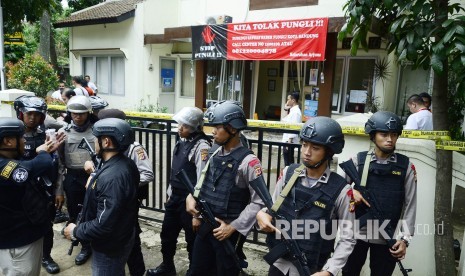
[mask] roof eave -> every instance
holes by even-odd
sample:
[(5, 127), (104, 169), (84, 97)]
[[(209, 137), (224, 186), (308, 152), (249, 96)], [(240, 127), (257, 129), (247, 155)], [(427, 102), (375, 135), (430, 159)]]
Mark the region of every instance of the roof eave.
[(65, 22), (60, 23), (60, 22), (53, 24), (54, 28), (73, 27), (91, 25), (105, 24), (110, 23), (118, 23), (126, 20), (135, 16), (135, 9), (115, 17), (104, 18), (100, 18), (84, 20)]

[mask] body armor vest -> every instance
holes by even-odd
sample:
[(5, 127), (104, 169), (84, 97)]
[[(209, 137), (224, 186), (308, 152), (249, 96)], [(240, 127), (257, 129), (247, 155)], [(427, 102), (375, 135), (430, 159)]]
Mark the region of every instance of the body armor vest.
[[(327, 242), (321, 238), (321, 231), (326, 231), (326, 235), (331, 235), (331, 213), (334, 207), (335, 202), (341, 191), (347, 184), (345, 179), (335, 173), (330, 173), (327, 183), (323, 184), (318, 183), (314, 186), (310, 188), (306, 187), (302, 184), (302, 177), (298, 177), (294, 186), (290, 192), (284, 200), (278, 213), (282, 215), (291, 223), (293, 219), (304, 220), (311, 220), (315, 221), (319, 224), (320, 230), (316, 233), (312, 233), (304, 239), (298, 240), (298, 245), (302, 252), (306, 254), (309, 269), (312, 273), (317, 271), (317, 267), (321, 250), (326, 252), (329, 248), (322, 248), (323, 246), (327, 247), (334, 244), (334, 240)], [(275, 233), (267, 234), (267, 245), (272, 248), (277, 245), (280, 241), (275, 239)], [(295, 169), (299, 167), (299, 164), (291, 164), (288, 169), (285, 180), (285, 186), (290, 179)], [(290, 229), (287, 233), (291, 236), (292, 231)], [(289, 256), (282, 256), (286, 259), (292, 258)], [(305, 229), (303, 225), (299, 225)]]
[[(409, 162), (409, 158), (400, 154), (396, 154), (397, 158), (397, 162), (390, 162), (387, 164), (379, 164), (375, 162), (370, 162), (369, 167), (366, 188), (371, 191), (378, 205), (386, 220), (390, 220), (389, 224), (394, 231), (399, 221), (404, 203), (405, 193), (405, 189), (404, 184)], [(358, 164), (358, 170), (360, 177), (361, 177), (365, 163), (367, 152), (359, 152), (357, 156)], [(359, 218), (367, 212), (366, 207), (365, 208), (361, 205), (356, 208), (356, 217)], [(379, 221), (379, 225), (383, 224)]]
[(95, 146), (94, 141), (95, 137), (92, 133), (92, 128), (88, 127), (84, 132), (78, 132), (71, 127), (66, 127), (66, 136), (67, 134), (65, 145), (64, 154), (65, 160), (65, 164), (66, 168), (70, 169), (74, 169), (83, 170), (84, 164), (87, 161), (91, 160), (89, 153), (83, 149), (79, 149), (78, 146), (84, 136), (95, 151)]
[(191, 141), (183, 141), (179, 140), (176, 144), (173, 153), (173, 158), (171, 171), (170, 182), (171, 186), (176, 189), (184, 190), (187, 195), (188, 191), (185, 186), (176, 176), (179, 171), (184, 170), (187, 174), (192, 183), (196, 183), (197, 179), (196, 164), (189, 161), (189, 154), (198, 141), (202, 139), (207, 140), (207, 136), (202, 132), (197, 134)]
[(23, 136), (25, 140), (25, 148), (23, 157), (27, 160), (30, 160), (37, 156), (36, 149), (39, 146), (45, 143), (46, 137), (46, 133), (40, 130), (37, 130), (33, 132), (28, 132)]
[(205, 200), (210, 206), (212, 211), (215, 216), (221, 219), (236, 219), (248, 203), (250, 196), (249, 188), (240, 188), (236, 186), (236, 181), (235, 181), (239, 167), (243, 159), (248, 155), (252, 153), (248, 148), (240, 147), (231, 152), (229, 155), (223, 156), (218, 156), (218, 154), (211, 157), (209, 166), (204, 183), (201, 189), (201, 198)]

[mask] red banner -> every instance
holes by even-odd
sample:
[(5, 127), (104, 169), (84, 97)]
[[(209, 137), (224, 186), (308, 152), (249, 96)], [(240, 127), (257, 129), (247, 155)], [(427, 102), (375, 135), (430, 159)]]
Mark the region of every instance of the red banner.
[(254, 22), (227, 24), (227, 54), (226, 56), (228, 60), (300, 60), (323, 61), (325, 58), (325, 51), (328, 23), (328, 18), (314, 18), (310, 19), (273, 21), (263, 22)]

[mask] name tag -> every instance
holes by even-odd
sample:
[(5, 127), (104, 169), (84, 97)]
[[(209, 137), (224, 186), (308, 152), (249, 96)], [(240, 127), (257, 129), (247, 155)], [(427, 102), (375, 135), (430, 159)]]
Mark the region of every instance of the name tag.
[(401, 173), (400, 171), (392, 171), (392, 174), (397, 175), (399, 175), (400, 177)]
[(1, 176), (6, 179), (8, 179), (10, 176), (13, 170), (19, 164), (10, 160), (4, 167), (1, 173)]
[(315, 201), (314, 204), (314, 205), (323, 209), (327, 208), (326, 207), (326, 204), (323, 203), (319, 201)]

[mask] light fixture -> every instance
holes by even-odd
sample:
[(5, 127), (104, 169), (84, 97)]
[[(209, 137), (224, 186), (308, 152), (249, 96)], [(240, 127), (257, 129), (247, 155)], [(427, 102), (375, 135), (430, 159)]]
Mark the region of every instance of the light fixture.
[(151, 71), (153, 71), (153, 65), (151, 64), (149, 64), (148, 70)]

